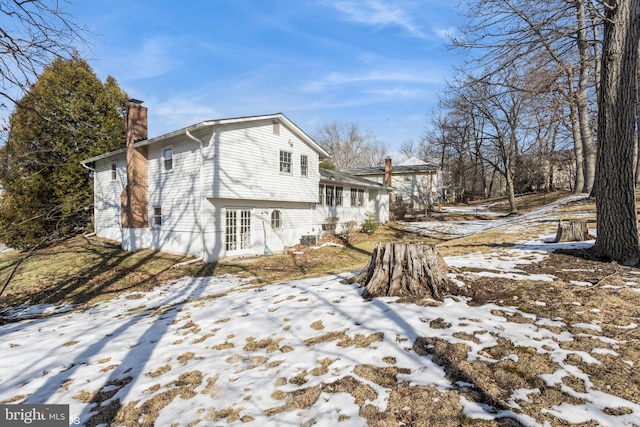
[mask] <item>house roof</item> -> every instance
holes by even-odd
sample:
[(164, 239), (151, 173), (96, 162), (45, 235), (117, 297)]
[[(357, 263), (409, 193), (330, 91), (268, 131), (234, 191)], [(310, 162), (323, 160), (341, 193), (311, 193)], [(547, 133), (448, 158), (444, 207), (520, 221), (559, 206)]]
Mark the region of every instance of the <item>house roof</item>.
[(339, 171), (331, 170), (320, 168), (320, 179), (321, 183), (338, 183), (354, 185), (365, 187), (376, 188), (381, 189), (388, 188), (382, 184), (363, 178)]
[[(440, 170), (439, 166), (432, 164), (428, 164), (423, 162), (423, 164), (403, 164), (396, 166), (392, 166), (391, 171), (392, 175), (421, 174), (430, 173)], [(355, 168), (342, 170), (341, 172), (353, 175), (364, 176), (383, 176), (385, 172), (384, 166), (379, 166), (377, 167)]]
[[(329, 154), (312, 138), (282, 113), (274, 113), (274, 114), (218, 119), (203, 121), (190, 126), (167, 133), (159, 136), (134, 143), (134, 148), (142, 147), (154, 144), (176, 136), (182, 135), (188, 132), (190, 133), (199, 129), (219, 125), (223, 125), (241, 123), (246, 123), (256, 121), (271, 120), (280, 122), (314, 149), (319, 155), (320, 159), (329, 158)], [(124, 148), (87, 159), (81, 162), (85, 165), (105, 158), (124, 153), (126, 149)]]

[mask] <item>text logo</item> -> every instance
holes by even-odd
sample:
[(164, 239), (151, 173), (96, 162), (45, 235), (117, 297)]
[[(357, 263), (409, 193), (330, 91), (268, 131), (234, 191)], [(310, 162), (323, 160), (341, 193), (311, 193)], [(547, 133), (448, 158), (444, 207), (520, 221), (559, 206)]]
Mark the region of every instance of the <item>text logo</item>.
[(56, 404), (50, 405), (43, 404), (33, 405), (26, 404), (22, 405), (12, 405), (4, 404), (0, 406), (0, 425), (4, 427), (22, 427), (26, 426), (35, 427), (69, 427), (69, 405)]

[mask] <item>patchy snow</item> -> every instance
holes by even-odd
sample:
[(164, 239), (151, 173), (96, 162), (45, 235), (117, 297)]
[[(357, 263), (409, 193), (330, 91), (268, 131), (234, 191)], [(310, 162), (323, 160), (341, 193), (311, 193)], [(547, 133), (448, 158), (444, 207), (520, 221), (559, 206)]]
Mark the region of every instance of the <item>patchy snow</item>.
[[(587, 373), (568, 361), (576, 357), (588, 364), (601, 364), (596, 356), (616, 356), (620, 341), (599, 335), (603, 329), (595, 323), (573, 323), (574, 333), (554, 330), (567, 324), (561, 318), (538, 317), (513, 307), (490, 304), (471, 306), (463, 299), (447, 299), (438, 306), (399, 305), (393, 297), (363, 301), (359, 287), (342, 283), (351, 273), (258, 287), (250, 280), (229, 275), (204, 278), (183, 278), (146, 293), (125, 294), (82, 311), (50, 306), (18, 307), (3, 315), (12, 322), (0, 326), (0, 402), (70, 404), (71, 418), (83, 425), (94, 415), (98, 405), (105, 406), (116, 401), (139, 407), (154, 397), (186, 384), (197, 373), (190, 393), (176, 394), (159, 412), (155, 425), (231, 425), (276, 426), (305, 424), (315, 420), (317, 426), (366, 426), (352, 394), (322, 390), (314, 403), (302, 410), (281, 407), (287, 402), (278, 396), (352, 377), (376, 391), (368, 403), (385, 411), (391, 389), (358, 375), (357, 365), (364, 363), (380, 367), (396, 366), (401, 371), (397, 378), (413, 385), (428, 385), (443, 391), (474, 387), (473, 382), (452, 382), (430, 356), (421, 356), (412, 349), (417, 337), (438, 338), (453, 344), (462, 343), (468, 347), (467, 359), (493, 362), (519, 359), (515, 353), (494, 360), (487, 351), (503, 340), (548, 356), (557, 366), (556, 371), (539, 376), (547, 385), (556, 387), (574, 399), (542, 410), (558, 419), (558, 424), (595, 422), (600, 425), (640, 425), (640, 405), (605, 392), (593, 385)], [(510, 248), (502, 248), (494, 253), (444, 258), (449, 265), (472, 266), (480, 273), (519, 275), (530, 280), (544, 280), (541, 275), (532, 275), (517, 269), (520, 265), (540, 262), (554, 246), (541, 238)], [(487, 420), (510, 417), (527, 426), (550, 425), (535, 418), (536, 414), (522, 414), (520, 403), (534, 401), (541, 390), (519, 388), (504, 400), (509, 409), (499, 409), (458, 397), (465, 413), (469, 418)], [(560, 346), (581, 336), (598, 339), (598, 346), (589, 353)], [(577, 391), (562, 381), (567, 377), (579, 378), (584, 386)], [(234, 421), (219, 414), (225, 411), (238, 414)], [(356, 339), (369, 338), (366, 345), (355, 345)], [(614, 416), (608, 408), (624, 408)], [(514, 317), (530, 319), (531, 323), (516, 321)], [(437, 319), (440, 327), (429, 325)]]

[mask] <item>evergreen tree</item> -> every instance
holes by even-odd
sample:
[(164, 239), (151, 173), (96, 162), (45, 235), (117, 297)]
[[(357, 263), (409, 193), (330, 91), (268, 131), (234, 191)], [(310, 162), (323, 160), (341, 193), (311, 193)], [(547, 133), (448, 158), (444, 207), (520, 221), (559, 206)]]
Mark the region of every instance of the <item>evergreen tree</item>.
[(0, 203), (0, 241), (17, 249), (24, 249), (40, 244), (47, 244), (83, 231), (88, 224), (93, 198), (93, 186), (88, 173), (80, 164), (81, 160), (123, 147), (125, 139), (125, 112), (128, 96), (118, 86), (114, 78), (108, 77), (104, 83), (100, 81), (85, 60), (75, 56), (69, 59), (56, 59), (44, 70), (39, 78), (17, 105), (10, 119), (10, 129), (7, 143), (0, 150), (0, 182), (5, 190)]

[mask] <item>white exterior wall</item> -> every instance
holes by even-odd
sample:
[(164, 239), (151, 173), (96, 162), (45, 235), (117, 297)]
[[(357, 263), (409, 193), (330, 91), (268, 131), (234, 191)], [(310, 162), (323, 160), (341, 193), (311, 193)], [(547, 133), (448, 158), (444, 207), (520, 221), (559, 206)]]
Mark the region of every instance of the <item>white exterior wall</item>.
[[(206, 211), (207, 222), (210, 226), (205, 235), (205, 261), (212, 262), (227, 256), (248, 255), (261, 255), (267, 252), (281, 252), (285, 246), (292, 246), (298, 244), (302, 235), (314, 234), (311, 216), (308, 203), (256, 201), (233, 199), (208, 199)], [(245, 210), (250, 211), (250, 239), (248, 247), (231, 252), (226, 251), (226, 214), (228, 210)], [(275, 209), (281, 212), (282, 225), (280, 229), (271, 229), (271, 214)]]
[[(127, 178), (126, 171), (126, 165), (125, 154), (111, 158), (97, 161), (95, 165), (94, 182), (94, 222), (96, 235), (100, 237), (112, 240), (122, 241), (121, 216), (121, 206), (120, 197), (125, 187)], [(111, 165), (112, 161), (117, 161), (117, 175), (116, 180), (111, 180)]]
[[(216, 125), (213, 136), (209, 136), (205, 152), (205, 173), (204, 178), (206, 195), (212, 198), (300, 202), (315, 203), (319, 179), (319, 154), (288, 129), (283, 123), (279, 125), (279, 135), (274, 135), (273, 124), (270, 120), (262, 120), (252, 127), (244, 128), (240, 124)], [(280, 172), (280, 150), (292, 153), (292, 174), (285, 174)], [(300, 155), (306, 155), (308, 160), (308, 177), (302, 177), (300, 171)]]
[[(205, 228), (200, 213), (200, 204), (202, 199), (200, 189), (200, 149), (198, 143), (190, 139), (184, 135), (148, 147), (148, 195), (149, 227), (148, 232), (139, 232), (145, 247), (168, 252), (198, 256), (202, 253), (202, 241), (201, 234)], [(173, 147), (173, 168), (165, 171), (164, 165), (163, 150), (168, 147)], [(162, 225), (158, 226), (154, 225), (154, 207), (160, 207), (162, 212)]]
[[(389, 218), (388, 192), (383, 189), (378, 190), (371, 188), (364, 189), (366, 202), (364, 206), (351, 206), (351, 200), (350, 196), (351, 188), (362, 189), (362, 187), (350, 187), (343, 185), (343, 206), (331, 206), (316, 204), (313, 210), (313, 220), (314, 230), (318, 230), (318, 234), (322, 234), (322, 227), (328, 217), (335, 217), (339, 218), (336, 230), (338, 232), (346, 231), (349, 221), (356, 221), (359, 227), (367, 218), (371, 217), (380, 223), (386, 223)], [(340, 184), (331, 183), (327, 185), (334, 185), (341, 186)]]
[(435, 172), (434, 174), (414, 174), (394, 175), (392, 185), (394, 189), (393, 193), (395, 202), (396, 196), (402, 196), (404, 203), (415, 209), (426, 209), (429, 204), (429, 196), (433, 203), (438, 197), (438, 176)]

